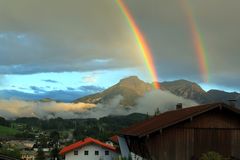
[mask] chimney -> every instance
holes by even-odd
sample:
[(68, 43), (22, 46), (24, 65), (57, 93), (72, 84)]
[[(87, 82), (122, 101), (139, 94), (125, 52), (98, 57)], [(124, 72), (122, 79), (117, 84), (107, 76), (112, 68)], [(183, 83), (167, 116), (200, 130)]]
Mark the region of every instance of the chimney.
[(228, 102), (229, 105), (233, 107), (235, 107), (236, 103), (236, 100), (234, 99), (229, 99)]
[(176, 106), (176, 110), (178, 110), (182, 109), (182, 103), (178, 103)]

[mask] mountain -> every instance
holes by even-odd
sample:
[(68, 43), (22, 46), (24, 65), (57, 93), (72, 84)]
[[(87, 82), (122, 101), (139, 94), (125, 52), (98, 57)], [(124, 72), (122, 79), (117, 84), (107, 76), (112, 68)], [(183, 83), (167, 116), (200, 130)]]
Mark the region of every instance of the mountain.
[[(150, 91), (154, 90), (153, 84), (147, 83), (141, 80), (137, 76), (133, 76), (120, 80), (118, 83), (102, 92), (80, 98), (74, 101), (76, 103), (81, 102), (98, 104), (96, 103), (104, 103), (108, 102), (113, 98), (119, 95), (123, 96), (122, 97), (121, 104), (124, 106), (134, 106), (137, 98), (142, 97), (146, 93)], [(240, 104), (240, 94), (235, 92), (230, 93), (228, 92), (217, 90), (211, 90), (207, 92), (202, 89), (198, 84), (190, 81), (184, 80), (177, 80), (173, 81), (160, 82), (161, 90), (168, 91), (177, 96), (182, 97), (186, 99), (190, 99), (200, 104), (216, 102), (226, 102), (229, 100), (237, 100), (239, 106)]]
[(217, 90), (210, 90), (207, 92), (209, 99), (210, 97), (210, 100), (214, 102), (215, 101), (217, 101), (221, 99), (223, 101), (233, 100), (237, 100), (238, 103), (236, 104), (240, 104), (240, 94), (236, 92), (228, 92)]
[(210, 101), (209, 97), (208, 97), (206, 92), (196, 83), (185, 80), (174, 80), (176, 81), (162, 82), (160, 85), (162, 90), (166, 90), (169, 91), (175, 95), (182, 97), (186, 99), (190, 99), (195, 101), (199, 103), (204, 103)]
[(120, 95), (122, 96), (122, 100), (119, 102), (124, 106), (134, 106), (135, 104), (135, 100), (140, 97), (144, 95), (145, 93), (150, 91), (153, 89), (151, 84), (147, 83), (146, 83), (138, 78), (137, 76), (132, 76), (121, 80), (115, 85), (109, 88), (102, 92), (91, 95), (81, 98), (78, 99), (74, 101), (76, 103), (81, 102), (98, 104), (96, 103), (106, 103), (113, 99), (115, 97)]
[(37, 101), (42, 102), (59, 102), (61, 101), (57, 101), (53, 99), (49, 98), (44, 98)]

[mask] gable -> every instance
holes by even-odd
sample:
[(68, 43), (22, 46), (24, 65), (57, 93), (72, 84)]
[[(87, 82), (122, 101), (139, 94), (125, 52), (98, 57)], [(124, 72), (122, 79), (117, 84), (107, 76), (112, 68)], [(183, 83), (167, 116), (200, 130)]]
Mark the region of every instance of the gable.
[[(219, 109), (225, 109), (232, 113), (236, 115), (240, 115), (240, 110), (227, 105), (223, 103), (211, 103), (213, 104), (200, 105), (198, 106), (175, 110), (163, 113), (157, 116), (155, 116), (143, 122), (136, 124), (125, 129), (123, 129), (122, 133), (123, 135), (132, 136), (137, 136), (141, 137), (152, 133), (178, 124), (192, 119), (198, 116), (206, 113), (210, 111), (218, 108)], [(239, 117), (240, 116), (236, 117), (239, 118)]]
[(63, 155), (67, 153), (76, 149), (78, 149), (88, 145), (93, 144), (100, 146), (109, 150), (111, 150), (115, 152), (117, 152), (117, 149), (113, 146), (107, 144), (98, 140), (91, 138), (86, 138), (82, 141), (80, 141), (65, 147), (58, 153), (61, 155)]
[(172, 127), (194, 128), (209, 128), (222, 129), (220, 128), (229, 129), (240, 129), (240, 115), (226, 108), (216, 108), (214, 109), (194, 117), (191, 117), (187, 120), (180, 123)]

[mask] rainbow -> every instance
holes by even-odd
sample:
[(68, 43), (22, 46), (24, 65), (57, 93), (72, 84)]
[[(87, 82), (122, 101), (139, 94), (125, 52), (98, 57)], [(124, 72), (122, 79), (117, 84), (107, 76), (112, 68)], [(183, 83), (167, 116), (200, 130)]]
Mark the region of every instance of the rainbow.
[(124, 3), (123, 0), (116, 0), (116, 2), (118, 5), (120, 9), (126, 18), (129, 24), (129, 25), (132, 30), (134, 34), (138, 45), (141, 51), (142, 56), (145, 62), (146, 66), (149, 71), (150, 75), (151, 76), (154, 83), (153, 83), (155, 88), (158, 89), (160, 88), (160, 84), (156, 82), (158, 82), (158, 77), (154, 62), (153, 58), (152, 53), (147, 42), (144, 37), (136, 23), (128, 8)]
[(193, 12), (190, 6), (187, 2), (187, 0), (182, 0), (182, 5), (186, 14), (189, 25), (191, 32), (191, 34), (195, 51), (198, 62), (200, 72), (202, 76), (202, 78), (204, 82), (208, 82), (209, 78), (208, 71), (208, 67), (207, 63), (206, 52), (204, 46), (199, 29), (198, 30), (197, 24), (194, 18), (193, 13)]

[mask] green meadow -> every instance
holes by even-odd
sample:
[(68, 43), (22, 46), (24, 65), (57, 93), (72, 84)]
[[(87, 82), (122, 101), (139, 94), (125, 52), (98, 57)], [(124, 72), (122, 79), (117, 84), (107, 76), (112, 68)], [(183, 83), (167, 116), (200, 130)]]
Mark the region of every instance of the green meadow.
[(15, 129), (3, 126), (0, 125), (0, 137), (11, 136), (15, 136), (13, 135), (17, 134), (21, 132)]

